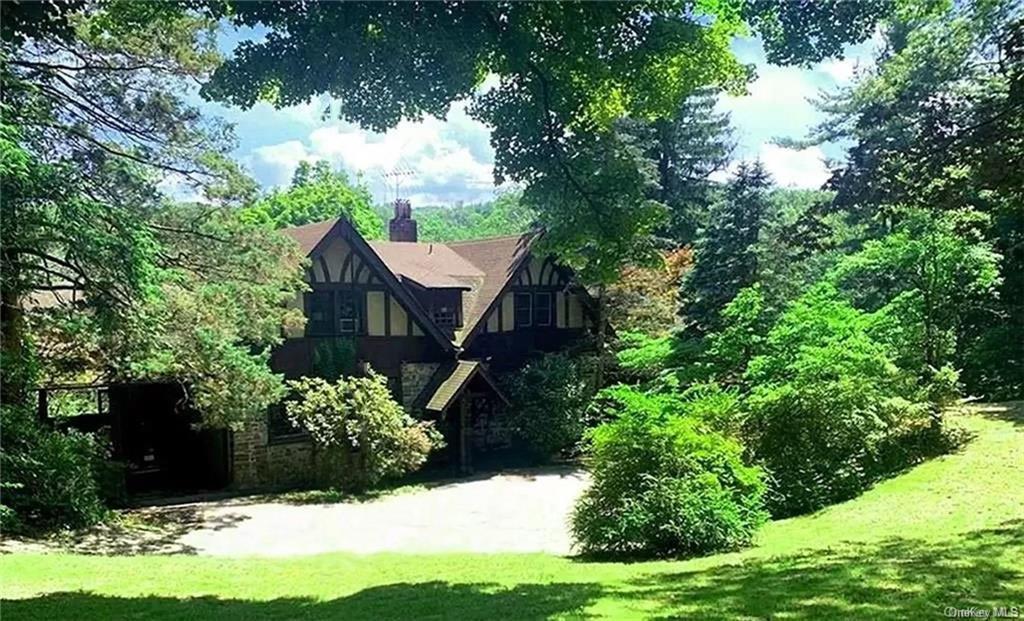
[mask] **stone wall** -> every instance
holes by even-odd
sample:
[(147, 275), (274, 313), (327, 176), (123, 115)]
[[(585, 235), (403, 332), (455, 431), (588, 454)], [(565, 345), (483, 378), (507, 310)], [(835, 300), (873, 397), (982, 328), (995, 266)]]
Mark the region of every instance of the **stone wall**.
[(401, 384), (402, 404), (406, 411), (412, 412), (415, 401), (423, 391), (440, 365), (439, 363), (427, 363), (403, 362), (401, 366)]
[(272, 487), (295, 486), (308, 484), (313, 481), (314, 473), (312, 446), (309, 440), (274, 443), (269, 442), (267, 426), (264, 421), (251, 422), (243, 429), (233, 433), (233, 485), (237, 488)]

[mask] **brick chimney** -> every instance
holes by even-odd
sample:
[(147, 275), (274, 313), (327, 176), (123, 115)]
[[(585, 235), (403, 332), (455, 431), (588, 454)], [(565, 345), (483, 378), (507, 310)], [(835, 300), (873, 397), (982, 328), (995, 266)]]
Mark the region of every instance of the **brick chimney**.
[(410, 202), (406, 199), (397, 199), (394, 203), (394, 216), (389, 222), (389, 237), (392, 242), (417, 242), (417, 223), (411, 216), (411, 207)]

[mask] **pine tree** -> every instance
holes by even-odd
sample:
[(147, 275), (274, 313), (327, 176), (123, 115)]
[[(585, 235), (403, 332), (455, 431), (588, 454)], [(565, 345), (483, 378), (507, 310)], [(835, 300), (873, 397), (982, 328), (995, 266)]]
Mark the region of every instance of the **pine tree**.
[(711, 332), (718, 327), (721, 309), (733, 299), (741, 289), (754, 283), (757, 275), (757, 262), (755, 246), (769, 205), (769, 189), (772, 183), (771, 177), (759, 161), (752, 164), (741, 164), (734, 179), (728, 184), (723, 202), (712, 210), (708, 227), (702, 233), (695, 247), (695, 266), (684, 281), (681, 291), (682, 314), (691, 327), (701, 333)]
[(659, 235), (671, 240), (675, 246), (692, 243), (706, 220), (708, 206), (713, 202), (712, 194), (717, 184), (709, 179), (712, 174), (725, 169), (728, 164), (734, 147), (728, 114), (715, 112), (717, 93), (711, 89), (701, 89), (686, 99), (673, 118), (655, 122), (655, 145), (652, 157), (656, 160), (660, 187), (658, 200), (668, 207), (669, 218)]

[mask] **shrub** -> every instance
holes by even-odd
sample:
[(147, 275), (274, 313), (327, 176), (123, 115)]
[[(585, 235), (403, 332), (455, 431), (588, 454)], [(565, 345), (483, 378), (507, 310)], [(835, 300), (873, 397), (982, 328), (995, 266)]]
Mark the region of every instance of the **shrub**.
[(629, 395), (629, 388), (619, 387), (618, 398), (622, 407), (619, 417), (594, 429), (590, 434), (590, 452), (593, 483), (577, 503), (572, 518), (572, 533), (583, 553), (642, 556), (692, 555), (747, 545), (767, 515), (763, 509), (764, 484), (760, 470), (743, 464), (739, 443), (705, 427), (698, 418), (666, 413), (653, 406), (660, 401), (640, 394)]
[(737, 388), (724, 388), (713, 382), (706, 382), (693, 385), (683, 391), (680, 397), (684, 411), (687, 415), (698, 419), (702, 421), (714, 430), (730, 436), (737, 436), (742, 425), (743, 415), (741, 399)]
[[(789, 306), (766, 337), (765, 353), (751, 360), (745, 379), (753, 385), (746, 401), (744, 432), (756, 460), (769, 470), (773, 484), (768, 506), (777, 518), (806, 512), (859, 495), (869, 484), (934, 452), (945, 442), (940, 419), (933, 420), (933, 406), (914, 402), (920, 391), (911, 373), (899, 369), (889, 356), (889, 349), (869, 336), (872, 318), (849, 305), (831, 285), (817, 286)], [(943, 395), (951, 380), (949, 372), (936, 379)], [(934, 425), (934, 430), (924, 434), (922, 430)]]
[(356, 491), (372, 486), (384, 479), (398, 476), (419, 469), (433, 449), (443, 446), (440, 435), (431, 423), (412, 419), (392, 397), (384, 377), (371, 372), (368, 377), (343, 377), (332, 383), (319, 378), (303, 378), (289, 382), (297, 397), (286, 404), (286, 412), (293, 424), (308, 431), (317, 450), (316, 457), (321, 483)]
[(570, 452), (576, 449), (582, 438), (587, 424), (587, 412), (592, 392), (586, 361), (560, 353), (551, 353), (532, 361), (519, 371), (511, 374), (504, 379), (503, 386), (511, 403), (509, 421), (513, 433), (522, 440), (534, 458), (544, 462), (559, 453)]
[(3, 440), (0, 456), (0, 490), (3, 500), (0, 510), (0, 528), (9, 531), (25, 527), (43, 529), (86, 526), (100, 521), (107, 513), (99, 480), (106, 465), (105, 450), (93, 435), (74, 431), (62, 432), (45, 427), (28, 408), (4, 405), (1, 409)]

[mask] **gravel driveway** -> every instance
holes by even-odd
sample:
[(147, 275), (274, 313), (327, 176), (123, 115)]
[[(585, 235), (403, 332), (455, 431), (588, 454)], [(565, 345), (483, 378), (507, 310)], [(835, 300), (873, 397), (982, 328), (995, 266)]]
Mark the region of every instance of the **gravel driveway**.
[(573, 503), (590, 482), (585, 472), (576, 468), (516, 471), (442, 483), (429, 488), (403, 492), (370, 501), (299, 505), (245, 498), (148, 508), (131, 513), (143, 526), (127, 524), (99, 527), (44, 546), (100, 554), (178, 553), (220, 556), (292, 556), (338, 551), (359, 553), (390, 552), (542, 552), (567, 555), (571, 544), (567, 524)]

